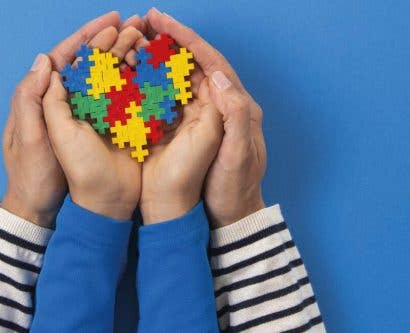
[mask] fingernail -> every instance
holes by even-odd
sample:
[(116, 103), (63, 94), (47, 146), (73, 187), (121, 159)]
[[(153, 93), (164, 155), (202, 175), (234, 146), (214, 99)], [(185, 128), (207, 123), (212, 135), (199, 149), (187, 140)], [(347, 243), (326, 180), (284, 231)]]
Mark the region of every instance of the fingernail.
[(140, 17), (139, 14), (135, 14), (133, 15), (126, 19), (128, 20), (124, 21), (127, 22), (134, 18), (139, 18)]
[(232, 82), (225, 76), (223, 72), (219, 71), (216, 71), (212, 73), (211, 77), (213, 82), (219, 90), (224, 90), (228, 88), (232, 85)]
[(31, 67), (30, 71), (37, 71), (43, 68), (46, 62), (46, 56), (43, 54), (38, 54)]
[(152, 7), (151, 10), (156, 11), (154, 12), (160, 13), (160, 12), (156, 7)]

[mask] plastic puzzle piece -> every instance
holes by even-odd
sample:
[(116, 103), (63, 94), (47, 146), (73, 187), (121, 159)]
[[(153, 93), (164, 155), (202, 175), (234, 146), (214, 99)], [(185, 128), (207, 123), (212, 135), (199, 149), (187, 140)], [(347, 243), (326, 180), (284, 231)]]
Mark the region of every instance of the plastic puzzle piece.
[[(160, 86), (151, 86), (149, 83), (145, 82), (143, 87), (141, 88), (141, 92), (145, 94), (146, 98), (142, 100), (142, 109), (138, 116), (141, 116), (145, 121), (149, 121), (151, 115), (158, 119), (162, 119), (163, 115), (166, 114), (166, 110), (162, 107), (161, 107), (160, 103), (165, 101), (164, 106), (168, 106), (170, 100), (175, 100), (175, 96), (180, 92), (174, 88), (172, 84), (168, 84), (166, 91)], [(166, 117), (167, 119), (171, 116), (167, 115)], [(167, 99), (165, 100), (165, 96)]]
[(87, 95), (87, 91), (92, 87), (88, 83), (87, 85), (86, 80), (89, 76), (89, 72), (83, 71), (68, 64), (67, 64), (61, 74), (63, 78), (63, 86), (68, 89), (70, 93), (80, 92), (84, 95)]
[(181, 101), (181, 104), (184, 105), (188, 103), (188, 99), (192, 98), (192, 93), (186, 90), (192, 85), (189, 81), (184, 78), (189, 75), (194, 68), (194, 64), (189, 62), (190, 59), (194, 59), (192, 53), (187, 52), (186, 48), (181, 48), (180, 53), (172, 55), (169, 61), (164, 64), (172, 70), (167, 74), (167, 77), (172, 79), (175, 88), (180, 90), (178, 95), (177, 93), (176, 100)]
[(145, 157), (149, 155), (149, 151), (146, 146), (148, 141), (153, 144), (158, 143), (163, 134), (163, 125), (172, 123), (178, 115), (175, 109), (177, 100), (184, 106), (193, 95), (189, 90), (191, 83), (188, 78), (195, 65), (189, 61), (194, 57), (184, 47), (177, 51), (171, 46), (175, 43), (172, 38), (162, 33), (159, 39), (150, 41), (150, 45), (143, 49), (136, 55), (137, 65), (135, 70), (127, 66), (121, 72), (119, 66), (119, 59), (109, 52), (101, 52), (98, 48), (91, 49), (83, 44), (76, 54), (79, 59), (75, 66), (67, 65), (61, 73), (64, 79), (64, 85), (70, 93), (74, 93), (71, 99), (74, 117), (84, 120), (91, 119), (93, 128), (102, 135), (110, 128), (112, 142), (120, 148), (131, 147), (131, 157), (143, 162)]
[(144, 122), (142, 118), (137, 116), (137, 113), (141, 110), (141, 106), (137, 106), (135, 102), (131, 102), (129, 107), (125, 109), (126, 113), (130, 114), (131, 118), (127, 120), (127, 125), (122, 125), (120, 121), (116, 122), (114, 127), (110, 128), (111, 133), (117, 135), (114, 137), (112, 137), (112, 143), (117, 144), (119, 148), (124, 148), (127, 142), (131, 148), (135, 148), (131, 152), (131, 157), (136, 159), (140, 162), (144, 162), (144, 157), (149, 155), (149, 150), (143, 147), (147, 144), (147, 136), (150, 132), (150, 128), (145, 126)]
[(147, 63), (152, 65), (154, 69), (159, 68), (160, 64), (169, 61), (171, 55), (175, 54), (175, 50), (170, 46), (174, 44), (174, 40), (166, 34), (161, 34), (159, 39), (151, 40), (150, 45), (145, 48), (148, 53), (152, 54), (151, 58), (147, 59)]
[(141, 101), (142, 106), (146, 105), (150, 105), (157, 104), (160, 102), (164, 101), (164, 97), (167, 96), (169, 100), (175, 100), (176, 96), (179, 92), (179, 90), (174, 88), (173, 84), (168, 84), (165, 89), (160, 85), (152, 85), (146, 81), (143, 86), (139, 89), (146, 97)]
[(86, 44), (82, 44), (79, 50), (77, 51), (76, 56), (81, 58), (82, 59), (77, 62), (77, 68), (81, 71), (89, 73), (92, 66), (96, 63), (88, 58), (93, 54), (93, 50), (87, 47)]
[(152, 54), (148, 53), (146, 49), (147, 48), (141, 48), (137, 54), (135, 56), (135, 60), (138, 62), (136, 63), (142, 65), (149, 64), (148, 61), (151, 57), (152, 59)]
[(165, 90), (168, 84), (172, 84), (172, 80), (167, 77), (169, 72), (170, 72), (170, 68), (167, 68), (164, 63), (161, 63), (157, 69), (154, 69), (152, 65), (148, 64), (140, 63), (142, 64), (137, 65), (137, 76), (133, 80), (133, 82), (138, 84), (140, 87), (144, 86), (144, 83), (148, 82), (151, 86), (161, 85)]
[(100, 99), (96, 100), (91, 96), (83, 96), (80, 92), (76, 92), (71, 99), (71, 105), (76, 106), (73, 110), (73, 114), (78, 118), (85, 121), (87, 115), (95, 121), (92, 125), (100, 134), (104, 134), (109, 127), (109, 123), (105, 122), (103, 118), (107, 116), (107, 107), (111, 104), (111, 100), (105, 98), (104, 94), (101, 94)]
[(163, 135), (162, 124), (161, 120), (156, 119), (155, 116), (151, 115), (148, 122), (145, 122), (145, 126), (150, 128), (150, 133), (147, 133), (147, 138), (152, 142), (150, 143), (156, 144), (160, 141), (159, 140)]
[(89, 56), (89, 60), (94, 62), (94, 66), (90, 66), (90, 77), (86, 79), (86, 83), (91, 84), (91, 89), (88, 89), (87, 94), (92, 96), (96, 99), (98, 99), (101, 93), (105, 93), (110, 92), (112, 86), (118, 91), (122, 90), (122, 85), (126, 83), (125, 79), (121, 79), (119, 67), (117, 65), (119, 64), (119, 60), (117, 57), (113, 57), (112, 53), (106, 52), (101, 53), (98, 48), (93, 48), (93, 54)]
[(176, 105), (175, 100), (170, 100), (168, 96), (164, 96), (164, 100), (161, 102), (159, 102), (160, 107), (166, 111), (161, 115), (161, 119), (166, 121), (168, 125), (172, 124), (172, 123), (177, 117), (177, 113), (173, 109)]
[(125, 112), (125, 109), (129, 107), (131, 102), (135, 102), (136, 105), (141, 105), (141, 101), (145, 98), (145, 95), (141, 93), (138, 84), (132, 82), (135, 77), (137, 73), (127, 66), (121, 74), (121, 78), (125, 80), (126, 84), (122, 86), (122, 90), (116, 92), (115, 87), (111, 87), (111, 91), (105, 94), (107, 98), (111, 99), (112, 104), (108, 106), (108, 114), (103, 120), (111, 124), (109, 126), (115, 126), (115, 121), (120, 121), (122, 125), (126, 124), (127, 119), (130, 119), (130, 115)]
[(189, 81), (180, 81), (182, 82), (178, 82), (175, 84), (175, 88), (179, 89), (179, 93), (175, 95), (175, 100), (179, 100), (180, 101), (182, 105), (186, 105), (188, 102), (188, 100), (192, 98), (192, 92), (191, 92), (186, 89), (191, 87), (191, 82)]

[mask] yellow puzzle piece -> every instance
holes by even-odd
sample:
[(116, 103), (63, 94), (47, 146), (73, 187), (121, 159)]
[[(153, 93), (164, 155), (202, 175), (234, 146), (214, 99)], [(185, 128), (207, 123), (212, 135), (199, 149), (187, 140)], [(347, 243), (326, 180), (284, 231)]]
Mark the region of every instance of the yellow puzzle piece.
[(115, 126), (110, 128), (111, 133), (116, 135), (116, 137), (112, 137), (112, 143), (117, 144), (119, 148), (125, 148), (125, 143), (129, 143), (129, 146), (136, 149), (131, 151), (131, 157), (136, 158), (139, 162), (143, 162), (146, 155), (147, 157), (149, 153), (148, 149), (143, 148), (143, 146), (147, 145), (147, 139), (146, 134), (150, 132), (150, 128), (146, 128), (144, 124), (143, 118), (137, 116), (137, 113), (142, 111), (142, 107), (136, 105), (135, 101), (131, 102), (129, 107), (125, 109), (125, 112), (131, 115), (131, 119), (127, 119), (127, 124), (122, 126), (121, 121), (115, 121)]
[(188, 53), (186, 48), (181, 48), (180, 53), (176, 54), (170, 56), (170, 60), (164, 65), (172, 70), (167, 74), (167, 78), (171, 79), (173, 80), (174, 88), (181, 91), (175, 95), (175, 99), (181, 101), (181, 104), (184, 105), (188, 103), (188, 99), (192, 98), (192, 93), (186, 90), (191, 86), (191, 82), (185, 79), (186, 76), (189, 76), (190, 71), (194, 69), (194, 63), (189, 63), (189, 59), (193, 59), (193, 54), (189, 52)]
[(111, 52), (106, 52), (100, 53), (98, 48), (93, 48), (93, 54), (88, 57), (90, 61), (94, 61), (94, 66), (90, 66), (90, 77), (86, 79), (86, 83), (91, 85), (91, 89), (86, 90), (88, 95), (92, 95), (95, 100), (99, 99), (101, 94), (110, 92), (111, 87), (115, 87), (117, 91), (122, 91), (122, 86), (126, 84), (126, 79), (121, 79), (119, 67), (113, 66), (119, 64), (119, 60), (117, 57), (113, 57)]

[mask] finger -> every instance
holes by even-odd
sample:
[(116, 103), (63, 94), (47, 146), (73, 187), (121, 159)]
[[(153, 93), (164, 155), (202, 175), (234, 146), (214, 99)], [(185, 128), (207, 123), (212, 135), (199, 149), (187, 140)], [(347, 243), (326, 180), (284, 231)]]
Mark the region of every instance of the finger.
[(3, 149), (8, 149), (12, 146), (13, 138), (13, 134), (15, 126), (15, 116), (14, 112), (11, 111), (10, 113), (4, 129), (3, 136)]
[(145, 27), (145, 31), (144, 35), (150, 40), (154, 39), (157, 33), (157, 32), (153, 27), (151, 23), (148, 19), (148, 12), (146, 16), (144, 17)]
[(149, 43), (143, 35), (141, 38), (137, 39), (134, 46), (135, 48), (128, 51), (125, 57), (125, 61), (127, 62), (129, 66), (134, 66), (137, 64), (136, 57), (135, 57), (137, 52), (135, 51), (139, 51), (142, 47), (146, 47), (150, 44)]
[(67, 102), (67, 93), (65, 88), (63, 87), (60, 76), (57, 72), (52, 72), (49, 88), (43, 99), (44, 116), (47, 126), (48, 134), (54, 147), (58, 147), (60, 142), (68, 140), (78, 124), (73, 118), (69, 104)]
[(50, 81), (51, 69), (51, 62), (48, 56), (43, 54), (39, 54), (33, 64), (29, 72), (16, 88), (14, 96), (12, 97), (11, 110), (15, 118), (15, 133), (20, 140), (27, 142), (39, 142), (46, 134), (41, 101), (46, 91)]
[(118, 36), (118, 32), (115, 27), (110, 26), (104, 29), (94, 36), (87, 45), (90, 48), (99, 48), (101, 51), (105, 52), (111, 49), (116, 41)]
[(130, 26), (120, 32), (116, 41), (110, 51), (121, 60), (123, 59), (129, 50), (133, 49), (134, 46), (137, 40), (143, 37), (142, 33), (135, 28)]
[(251, 103), (248, 96), (234, 86), (232, 82), (225, 76), (223, 72), (217, 71), (212, 74), (209, 86), (210, 88), (210, 98), (216, 107), (223, 116), (224, 127), (225, 131), (225, 139), (234, 142), (238, 142), (242, 141), (249, 142), (250, 132), (251, 113), (250, 111)]
[[(116, 41), (118, 36), (118, 32), (115, 27), (110, 26), (104, 29), (98, 33), (91, 39), (87, 45), (88, 48), (98, 48), (103, 51), (107, 51), (113, 46)], [(80, 58), (76, 58), (72, 65), (75, 67), (80, 60)]]
[(136, 66), (137, 62), (135, 56), (136, 56), (136, 52), (133, 48), (126, 53), (126, 54), (124, 58), (125, 62), (129, 65), (128, 66), (134, 67), (132, 66)]
[(67, 63), (72, 63), (75, 57), (76, 52), (80, 47), (81, 44), (87, 43), (100, 31), (110, 26), (118, 28), (120, 24), (120, 17), (118, 12), (114, 11), (97, 18), (86, 24), (71, 36), (67, 38), (54, 48), (49, 54), (53, 65), (53, 69), (61, 71)]
[(205, 74), (209, 76), (215, 71), (223, 71), (228, 77), (238, 88), (243, 89), (243, 87), (235, 72), (225, 58), (214, 48), (191, 29), (183, 25), (173, 18), (166, 14), (159, 12), (157, 9), (153, 8), (148, 13), (146, 17), (147, 23), (147, 27), (151, 27), (158, 32), (169, 34), (178, 44), (188, 48), (193, 54), (196, 61), (201, 67)]
[[(207, 142), (207, 146), (210, 153), (212, 152), (216, 152), (218, 149), (222, 140), (223, 134), (223, 123), (222, 114), (218, 110), (211, 100), (210, 96), (209, 83), (206, 77), (202, 82), (199, 88), (199, 96), (202, 103), (201, 111), (199, 115), (199, 124), (195, 130), (194, 137), (197, 136), (197, 142), (201, 142), (200, 140)], [(214, 156), (213, 154), (211, 159), (212, 161)], [(204, 138), (208, 138), (205, 141)]]
[(133, 27), (140, 31), (140, 32), (144, 34), (146, 30), (146, 24), (144, 20), (138, 15), (134, 15), (130, 17), (121, 25), (120, 30), (121, 31), (127, 28), (128, 27)]

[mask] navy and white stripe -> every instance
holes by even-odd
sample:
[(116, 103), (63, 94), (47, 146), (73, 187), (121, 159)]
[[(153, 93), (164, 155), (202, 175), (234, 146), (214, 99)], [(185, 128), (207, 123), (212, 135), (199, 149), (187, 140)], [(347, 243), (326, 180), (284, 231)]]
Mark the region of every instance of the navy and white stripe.
[(211, 263), (214, 280), (216, 305), (221, 332), (290, 332), (325, 332), (319, 309), (304, 265), (280, 212), (280, 208), (276, 205), (265, 209), (231, 225), (212, 232), (211, 241)]
[(0, 332), (17, 332), (22, 333), (29, 332), (34, 310), (33, 307), (33, 298), (35, 286), (40, 272), (47, 243), (52, 233), (50, 230), (39, 227), (12, 214), (0, 208)]

